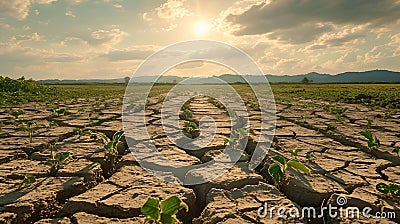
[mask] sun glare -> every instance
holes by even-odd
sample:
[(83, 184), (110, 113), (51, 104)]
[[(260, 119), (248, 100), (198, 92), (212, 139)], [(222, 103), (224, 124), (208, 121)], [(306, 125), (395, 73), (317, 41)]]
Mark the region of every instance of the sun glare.
[(209, 32), (212, 27), (212, 25), (204, 21), (200, 21), (194, 24), (194, 32), (199, 35), (203, 35)]

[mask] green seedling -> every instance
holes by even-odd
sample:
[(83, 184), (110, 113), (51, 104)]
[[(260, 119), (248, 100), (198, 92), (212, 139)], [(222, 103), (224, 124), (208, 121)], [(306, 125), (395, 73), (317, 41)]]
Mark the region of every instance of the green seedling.
[(395, 114), (399, 112), (400, 111), (396, 109), (394, 110), (393, 110), (389, 112), (385, 112), (381, 117), (385, 119), (390, 118), (391, 118), (393, 114)]
[(373, 121), (373, 120), (366, 117), (366, 118), (363, 119), (366, 120), (368, 124), (369, 127), (372, 123)]
[(53, 121), (49, 121), (48, 124), (47, 128), (50, 129), (55, 126), (56, 126), (56, 123)]
[(291, 149), (287, 151), (294, 157), (295, 160), (298, 155), (298, 153), (302, 151), (302, 149), (294, 149), (296, 150)]
[(314, 157), (315, 158), (316, 158), (314, 154), (314, 152), (307, 152), (306, 154), (306, 158), (308, 161), (312, 161)]
[(301, 115), (300, 118), (296, 119), (299, 121), (303, 120), (304, 124), (305, 123), (308, 121), (306, 120), (310, 118), (310, 117), (303, 115)]
[(337, 127), (336, 126), (335, 124), (323, 121), (321, 123), (325, 125), (326, 125), (326, 129), (329, 130), (333, 130)]
[(238, 128), (237, 131), (238, 132), (240, 137), (243, 137), (247, 135), (248, 131), (244, 128)]
[(58, 116), (64, 115), (67, 111), (67, 109), (63, 108), (61, 109), (57, 108), (59, 109), (54, 108), (53, 110), (53, 114), (54, 113)]
[(78, 139), (79, 138), (82, 136), (86, 135), (90, 135), (92, 139), (97, 139), (97, 135), (84, 128), (74, 128), (73, 131), (76, 135), (79, 135)]
[(399, 155), (400, 151), (400, 148), (399, 147), (395, 147), (397, 148), (394, 148), (392, 152), (397, 154), (398, 157), (400, 157), (400, 153)]
[(57, 176), (59, 169), (63, 167), (67, 164), (69, 163), (72, 158), (70, 153), (68, 152), (59, 152), (51, 159), (41, 163), (41, 164), (49, 166), (48, 174), (53, 177)]
[(224, 139), (224, 146), (228, 145), (233, 148), (237, 148), (235, 147), (239, 144), (238, 143), (237, 139), (233, 138), (234, 139)]
[(24, 111), (21, 109), (17, 110), (12, 110), (9, 112), (13, 117), (14, 115), (15, 119), (18, 119), (19, 116), (24, 114)]
[(37, 123), (33, 121), (23, 120), (17, 120), (13, 122), (16, 127), (19, 127), (20, 124), (22, 124), (25, 126), (21, 128), (23, 130), (27, 132), (28, 132), (29, 136), (29, 142), (32, 143), (33, 141), (33, 139), (34, 131), (38, 129), (38, 128), (45, 127), (45, 125), (43, 124)]
[(27, 173), (24, 177), (24, 179), (19, 183), (14, 186), (17, 187), (17, 190), (20, 190), (26, 187), (28, 187), (36, 181), (35, 176), (28, 174)]
[(283, 184), (285, 179), (286, 179), (286, 172), (288, 167), (291, 167), (295, 169), (295, 170), (299, 170), (303, 172), (307, 175), (311, 174), (309, 169), (302, 163), (294, 159), (292, 159), (288, 161), (286, 161), (286, 159), (281, 156), (276, 156), (272, 157), (275, 162), (270, 165), (268, 169), (269, 174), (273, 179), (276, 184), (281, 185)]
[(144, 223), (151, 222), (165, 224), (172, 224), (177, 221), (175, 216), (179, 210), (184, 209), (188, 212), (188, 206), (183, 202), (176, 196), (173, 196), (161, 202), (158, 199), (148, 198), (146, 202), (141, 209), (141, 213), (146, 217)]
[(188, 121), (185, 121), (184, 124), (184, 130), (188, 135), (190, 138), (194, 138), (199, 136), (198, 127), (196, 123)]
[(380, 147), (380, 143), (379, 139), (375, 136), (369, 131), (364, 131), (359, 133), (361, 134), (361, 135), (368, 139), (368, 148), (372, 150), (372, 149), (376, 149), (376, 148)]
[(331, 108), (331, 110), (333, 113), (342, 115), (349, 110), (347, 109), (349, 108)]
[(110, 140), (105, 134), (97, 132), (91, 134), (91, 138), (93, 139), (97, 139), (99, 138), (103, 141), (104, 145), (105, 154), (104, 163), (101, 163), (102, 169), (105, 177), (109, 177), (115, 172), (118, 155), (119, 154), (118, 147), (122, 144), (121, 139), (125, 131), (121, 130), (117, 132), (116, 132)]
[(380, 192), (386, 195), (387, 196), (399, 197), (400, 195), (400, 185), (392, 183), (388, 185), (384, 183), (379, 183), (376, 185), (376, 189)]

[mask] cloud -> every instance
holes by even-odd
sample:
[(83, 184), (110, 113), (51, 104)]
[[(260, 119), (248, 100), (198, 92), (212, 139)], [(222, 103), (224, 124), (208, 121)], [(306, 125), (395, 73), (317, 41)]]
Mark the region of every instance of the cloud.
[(140, 46), (142, 47), (129, 48), (121, 50), (111, 50), (108, 54), (104, 55), (108, 58), (109, 61), (117, 61), (136, 60), (143, 60), (147, 58), (149, 56), (157, 50), (154, 46)]
[(188, 9), (184, 7), (184, 2), (186, 2), (186, 0), (167, 0), (167, 2), (161, 5), (155, 9), (156, 12), (159, 18), (166, 19), (177, 19), (182, 18), (186, 16), (190, 16), (193, 15)]
[(113, 7), (120, 9), (124, 7), (120, 4), (115, 4), (114, 3)]
[(96, 45), (112, 45), (116, 44), (120, 42), (124, 36), (127, 36), (127, 33), (117, 28), (116, 28), (109, 30), (105, 30), (101, 29), (96, 31), (93, 31), (91, 34), (91, 38), (87, 41), (91, 44)]
[(0, 3), (0, 14), (3, 14), (8, 16), (13, 17), (19, 20), (24, 20), (29, 14), (29, 10), (32, 4), (49, 4), (54, 2), (58, 0), (1, 0)]
[(333, 1), (325, 0), (304, 0), (300, 1), (294, 0), (280, 0), (278, 1), (266, 1), (255, 4), (241, 11), (240, 10), (224, 12), (223, 27), (228, 28), (230, 33), (236, 36), (254, 35), (269, 34), (270, 38), (297, 44), (315, 40), (323, 34), (332, 31), (334, 26), (339, 27), (350, 25), (354, 26), (363, 25), (373, 28), (378, 28), (384, 25), (388, 25), (393, 24), (400, 19), (400, 1), (382, 0), (378, 1), (374, 0), (337, 0)]
[(3, 0), (1, 1), (0, 2), (0, 14), (3, 14), (21, 20), (25, 19), (28, 16), (31, 3), (29, 0)]
[(41, 36), (36, 32), (28, 35), (18, 35), (11, 38), (14, 39), (15, 39), (15, 40), (20, 42), (27, 41), (42, 41), (44, 38)]
[(72, 11), (69, 9), (67, 9), (65, 15), (73, 18), (76, 18), (76, 14), (75, 16)]

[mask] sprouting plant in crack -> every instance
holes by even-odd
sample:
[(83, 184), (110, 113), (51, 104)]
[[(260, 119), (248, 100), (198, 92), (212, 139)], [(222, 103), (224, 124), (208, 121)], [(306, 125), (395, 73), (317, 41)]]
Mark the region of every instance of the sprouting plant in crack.
[(393, 183), (389, 184), (382, 183), (378, 183), (376, 186), (376, 189), (380, 192), (386, 195), (387, 196), (400, 197), (400, 185), (398, 184)]
[(368, 143), (367, 141), (368, 147), (370, 150), (375, 149), (379, 147), (380, 147), (380, 143), (379, 139), (375, 136), (368, 130), (369, 131), (364, 131), (360, 132), (361, 135), (368, 139)]
[(58, 152), (53, 158), (41, 163), (41, 164), (49, 166), (48, 175), (53, 177), (57, 176), (59, 169), (63, 167), (71, 161), (72, 157), (70, 153), (68, 152)]
[(229, 146), (233, 149), (234, 149), (236, 148), (238, 144), (238, 140), (235, 138), (231, 138), (233, 139), (224, 139), (224, 146), (228, 145)]
[(67, 109), (65, 108), (54, 108), (52, 109), (53, 113), (54, 113), (58, 116), (64, 115), (67, 111)]
[(24, 114), (24, 111), (21, 109), (17, 110), (12, 110), (9, 112), (13, 117), (14, 115), (15, 119), (18, 119), (18, 117)]
[(333, 130), (337, 127), (336, 126), (335, 124), (323, 121), (321, 123), (325, 125), (326, 125), (326, 129), (329, 130)]
[(51, 129), (52, 127), (56, 126), (56, 123), (53, 121), (49, 121), (48, 124), (47, 129)]
[(92, 131), (85, 129), (87, 128), (74, 128), (73, 131), (75, 134), (79, 136), (78, 138), (80, 138), (82, 136), (86, 135), (90, 135), (91, 137), (92, 138), (97, 139), (97, 135), (96, 134), (91, 132)]
[(269, 175), (271, 176), (276, 184), (280, 185), (284, 184), (284, 183), (286, 179), (286, 172), (288, 167), (291, 167), (295, 169), (295, 170), (299, 170), (303, 172), (308, 175), (310, 175), (311, 174), (309, 169), (302, 163), (294, 159), (288, 161), (283, 157), (278, 155), (273, 157), (274, 163), (273, 163), (269, 166), (268, 171)]
[(104, 163), (101, 163), (102, 169), (105, 177), (110, 177), (115, 171), (119, 152), (118, 147), (123, 144), (121, 140), (122, 137), (124, 133), (123, 129), (119, 131), (115, 132), (112, 138), (108, 138), (105, 134), (99, 132), (93, 133), (92, 132), (91, 138), (96, 139), (100, 138), (103, 141), (104, 145), (104, 150), (105, 154)]
[(28, 174), (26, 174), (20, 183), (16, 183), (13, 187), (13, 188), (17, 188), (17, 190), (20, 190), (24, 188), (28, 187), (35, 182), (36, 182), (36, 180), (35, 176)]
[(313, 153), (315, 152), (307, 152), (306, 155), (306, 159), (310, 162), (312, 162), (314, 158), (316, 158), (315, 154)]
[(188, 206), (183, 202), (177, 196), (173, 196), (169, 198), (160, 202), (160, 200), (153, 198), (148, 198), (146, 202), (141, 209), (141, 213), (146, 217), (144, 223), (151, 222), (165, 224), (172, 224), (177, 221), (175, 216), (179, 210), (184, 209), (188, 213)]
[(300, 118), (296, 119), (299, 121), (303, 120), (304, 123), (307, 123), (307, 119), (311, 118), (310, 117), (303, 115), (301, 115)]
[(36, 180), (35, 176), (28, 174), (27, 173), (24, 177), (24, 178), (21, 182), (16, 184), (15, 187), (17, 187), (17, 190), (20, 190), (24, 188), (28, 187), (35, 182), (36, 182)]
[(33, 141), (33, 137), (35, 130), (41, 127), (45, 127), (45, 125), (43, 124), (37, 123), (33, 121), (23, 120), (16, 120), (14, 123), (18, 128), (20, 124), (23, 124), (22, 130), (25, 130), (29, 135), (29, 142), (32, 143)]
[(400, 148), (399, 147), (395, 147), (392, 152), (397, 154), (398, 157), (400, 157)]
[(345, 120), (344, 116), (343, 118), (344, 113), (348, 111), (348, 108), (331, 108), (331, 110), (334, 114), (335, 112), (336, 120), (340, 122), (344, 122)]
[(195, 138), (199, 136), (199, 133), (197, 124), (193, 122), (187, 121), (185, 121), (184, 124), (184, 130), (187, 135), (191, 138)]
[(296, 159), (298, 155), (298, 153), (302, 151), (302, 149), (291, 149), (287, 151), (292, 155), (294, 159)]
[(373, 120), (369, 118), (365, 117), (364, 120), (366, 120), (369, 127), (372, 123), (373, 121)]

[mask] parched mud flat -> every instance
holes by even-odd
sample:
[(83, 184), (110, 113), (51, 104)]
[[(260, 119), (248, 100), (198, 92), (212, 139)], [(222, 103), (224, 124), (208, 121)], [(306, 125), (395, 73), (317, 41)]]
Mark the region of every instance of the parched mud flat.
[[(331, 105), (340, 108), (349, 108), (339, 119), (323, 102), (300, 101), (294, 104), (277, 103), (277, 126), (270, 154), (256, 170), (249, 171), (247, 164), (252, 155), (256, 138), (249, 141), (245, 152), (234, 167), (220, 177), (208, 183), (194, 186), (182, 186), (164, 182), (142, 169), (127, 148), (120, 149), (115, 173), (110, 176), (105, 175), (101, 165), (104, 158), (103, 144), (82, 132), (88, 129), (104, 133), (109, 137), (122, 128), (120, 100), (100, 102), (84, 99), (67, 104), (59, 104), (57, 108), (68, 108), (64, 115), (49, 111), (45, 104), (30, 104), (15, 108), (3, 108), (0, 112), (1, 129), (0, 134), (0, 223), (143, 223), (144, 217), (140, 215), (140, 209), (148, 197), (164, 199), (177, 194), (189, 207), (189, 213), (181, 211), (176, 215), (180, 223), (395, 223), (400, 223), (400, 199), (383, 195), (375, 189), (377, 183), (400, 183), (399, 156), (391, 150), (400, 146), (399, 113), (384, 117), (386, 111), (378, 109), (374, 110), (361, 105)], [(226, 111), (218, 104), (203, 96), (190, 100), (189, 109), (192, 115), (181, 118), (197, 123), (203, 116), (210, 116), (216, 121), (218, 129), (215, 137), (211, 143), (199, 151), (186, 151), (174, 145), (163, 131), (160, 112), (161, 102), (157, 99), (151, 99), (146, 113), (149, 133), (153, 142), (146, 142), (138, 136), (136, 147), (145, 147), (149, 144), (155, 144), (160, 152), (169, 159), (179, 164), (190, 165), (204, 163), (213, 159), (225, 148), (224, 141), (230, 136), (231, 121)], [(325, 216), (309, 220), (304, 218), (281, 218), (276, 214), (262, 218), (258, 217), (258, 209), (267, 202), (269, 208), (301, 208), (313, 206), (318, 210), (328, 204), (337, 205), (337, 198), (345, 196), (347, 201), (344, 207), (372, 208), (370, 214), (395, 212), (396, 217), (385, 219), (374, 216), (369, 218), (331, 217)], [(296, 158), (312, 170), (309, 176), (288, 167), (288, 182), (277, 188), (267, 171), (272, 161), (271, 156), (280, 155), (288, 159), (293, 158), (288, 149), (302, 149)], [(55, 152), (70, 152), (73, 156), (71, 162), (60, 169), (56, 177), (48, 177), (48, 167), (39, 163), (49, 159)], [(18, 118), (43, 123), (46, 127), (36, 127), (31, 144), (27, 130), (20, 130), (14, 123)], [(368, 148), (366, 139), (358, 133), (368, 129), (380, 139), (381, 146), (375, 149)], [(258, 123), (261, 114), (254, 105), (249, 105), (251, 126), (256, 135), (260, 130)], [(15, 186), (22, 182), (26, 173), (35, 176), (36, 182), (18, 191)], [(25, 113), (16, 118), (9, 111), (23, 109)], [(158, 163), (157, 158), (148, 158), (148, 163)], [(312, 152), (314, 157), (307, 159), (306, 154)], [(365, 118), (373, 120), (370, 125)]]

